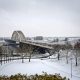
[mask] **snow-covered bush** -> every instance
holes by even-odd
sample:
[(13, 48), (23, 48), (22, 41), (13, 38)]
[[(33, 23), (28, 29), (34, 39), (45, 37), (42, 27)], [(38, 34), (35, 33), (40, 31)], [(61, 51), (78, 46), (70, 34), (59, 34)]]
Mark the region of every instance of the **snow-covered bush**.
[(15, 75), (11, 75), (10, 77), (6, 76), (0, 76), (0, 80), (70, 80), (65, 77), (61, 77), (59, 73), (58, 75), (57, 73), (53, 75), (54, 74), (47, 74), (45, 71), (43, 74), (39, 75), (37, 74), (28, 76), (26, 75), (21, 75), (20, 73)]

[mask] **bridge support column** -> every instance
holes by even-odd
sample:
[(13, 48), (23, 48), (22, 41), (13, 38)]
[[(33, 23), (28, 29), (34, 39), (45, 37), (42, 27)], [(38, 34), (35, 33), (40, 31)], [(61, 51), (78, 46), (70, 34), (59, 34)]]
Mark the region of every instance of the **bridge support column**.
[[(50, 51), (49, 54), (50, 55)], [(50, 56), (49, 57), (50, 60)]]
[(31, 59), (31, 56), (32, 52), (30, 52), (29, 61), (30, 63)]
[(58, 51), (58, 60), (60, 60), (60, 55)]
[(22, 63), (24, 63), (24, 56), (22, 52)]

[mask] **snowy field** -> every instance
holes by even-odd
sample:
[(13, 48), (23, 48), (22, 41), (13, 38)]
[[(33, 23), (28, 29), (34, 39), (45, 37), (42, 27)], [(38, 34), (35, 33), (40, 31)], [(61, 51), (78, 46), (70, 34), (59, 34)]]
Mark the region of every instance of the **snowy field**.
[[(49, 74), (61, 73), (59, 74), (64, 77), (65, 76), (68, 78), (70, 78), (70, 80), (80, 80), (80, 64), (79, 62), (77, 67), (75, 66), (75, 62), (73, 58), (72, 61), (72, 79), (71, 76), (71, 61), (69, 58), (69, 62), (70, 63), (66, 64), (66, 58), (65, 57), (61, 58), (60, 59), (60, 60), (53, 58), (57, 55), (50, 57), (55, 59), (44, 58), (46, 59), (31, 59), (31, 61), (30, 63), (28, 59), (26, 59), (25, 58), (24, 63), (22, 63), (22, 60), (12, 61), (4, 64), (4, 62), (1, 66), (0, 64), (0, 75), (9, 75), (7, 76), (13, 75), (18, 73), (30, 75), (32, 74), (36, 74), (36, 73), (38, 74), (42, 74), (42, 72), (47, 72)], [(80, 61), (78, 58), (79, 61), (78, 62)]]

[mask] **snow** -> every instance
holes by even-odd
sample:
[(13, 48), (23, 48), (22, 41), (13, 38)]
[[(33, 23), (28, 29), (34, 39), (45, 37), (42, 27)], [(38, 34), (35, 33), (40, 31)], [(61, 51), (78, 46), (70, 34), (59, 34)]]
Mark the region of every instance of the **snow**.
[(59, 61), (56, 57), (56, 55), (55, 55), (51, 57), (51, 59), (47, 58), (43, 59), (31, 59), (31, 61), (30, 63), (28, 59), (26, 59), (25, 58), (24, 63), (22, 63), (22, 60), (15, 60), (4, 64), (4, 62), (1, 66), (0, 64), (0, 75), (9, 75), (7, 76), (13, 75), (18, 73), (30, 75), (38, 73), (38, 74), (42, 74), (42, 72), (48, 72), (46, 73), (51, 74), (60, 73), (60, 75), (64, 77), (65, 76), (68, 78), (70, 78), (70, 80), (80, 80), (80, 62), (76, 68), (75, 64), (75, 60), (73, 58), (72, 61), (72, 79), (71, 76), (71, 61), (69, 57), (69, 61), (68, 65), (66, 62), (66, 58), (65, 57), (61, 58), (60, 59)]

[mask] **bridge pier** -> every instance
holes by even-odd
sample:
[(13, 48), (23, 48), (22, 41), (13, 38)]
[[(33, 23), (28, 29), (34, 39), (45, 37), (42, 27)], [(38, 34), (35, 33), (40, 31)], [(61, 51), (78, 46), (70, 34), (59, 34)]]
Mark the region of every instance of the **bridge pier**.
[(24, 56), (22, 52), (22, 63), (24, 63)]
[(31, 60), (31, 54), (30, 52), (29, 61), (30, 63)]

